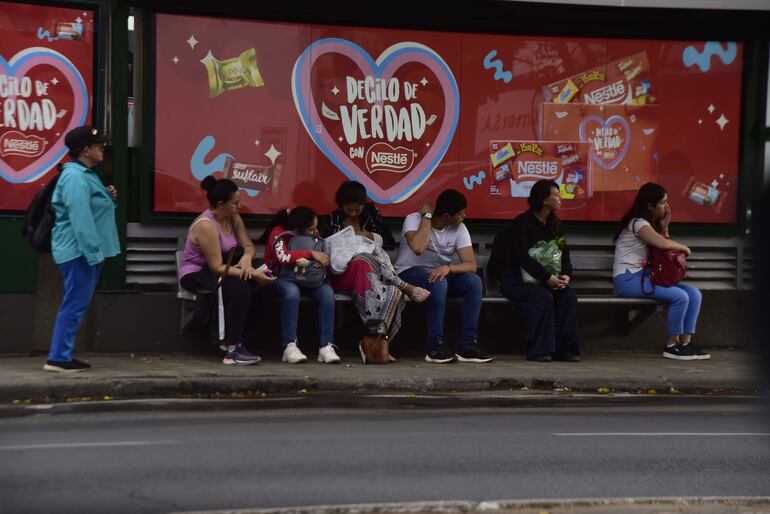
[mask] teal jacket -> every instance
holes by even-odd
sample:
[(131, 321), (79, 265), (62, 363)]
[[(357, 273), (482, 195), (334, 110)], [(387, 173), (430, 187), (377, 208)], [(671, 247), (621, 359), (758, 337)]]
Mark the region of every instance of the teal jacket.
[(58, 264), (73, 260), (83, 256), (91, 267), (107, 258), (120, 254), (120, 246), (115, 219), (116, 202), (108, 191), (95, 171), (86, 167), (82, 163), (73, 161), (63, 164), (63, 170), (53, 193), (51, 203), (55, 211), (56, 219), (52, 234), (52, 253), (54, 261)]

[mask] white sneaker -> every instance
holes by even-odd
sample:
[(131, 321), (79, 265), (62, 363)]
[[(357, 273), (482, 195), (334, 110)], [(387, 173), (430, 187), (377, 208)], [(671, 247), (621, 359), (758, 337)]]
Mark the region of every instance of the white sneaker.
[(322, 363), (338, 363), (342, 360), (338, 355), (335, 350), (335, 346), (331, 343), (319, 348), (318, 361)]
[(283, 352), (282, 361), (290, 363), (298, 363), (305, 362), (307, 358), (300, 350), (295, 342), (290, 342), (286, 347)]

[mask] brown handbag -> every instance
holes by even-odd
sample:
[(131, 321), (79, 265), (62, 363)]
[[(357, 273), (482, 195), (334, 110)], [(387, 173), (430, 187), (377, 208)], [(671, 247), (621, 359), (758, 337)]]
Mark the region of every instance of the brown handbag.
[(387, 364), (389, 361), (389, 341), (387, 336), (378, 334), (379, 335), (367, 335), (359, 342), (359, 350), (364, 364)]
[(370, 319), (365, 324), (366, 334), (359, 344), (359, 350), (364, 364), (387, 364), (389, 361), (389, 340), (387, 336), (387, 329), (384, 320)]

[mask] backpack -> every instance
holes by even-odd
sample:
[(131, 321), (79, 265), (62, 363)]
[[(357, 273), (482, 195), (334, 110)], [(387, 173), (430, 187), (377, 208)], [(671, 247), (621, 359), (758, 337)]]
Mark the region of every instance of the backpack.
[[(303, 267), (296, 263), (285, 265), (281, 265), (278, 272), (278, 278), (289, 280), (304, 288), (316, 288), (320, 286), (324, 283), (326, 276), (324, 267), (314, 260), (310, 260), (307, 267)], [(287, 235), (291, 235), (286, 244), (288, 251), (299, 250), (324, 251), (324, 240), (316, 236), (302, 234), (298, 234), (294, 231), (287, 231), (277, 235), (276, 242)]]
[(61, 174), (58, 174), (33, 197), (24, 215), (24, 223), (22, 229), (22, 235), (33, 249), (38, 252), (47, 253), (51, 253), (52, 230), (56, 220), (55, 212), (51, 203), (52, 196)]

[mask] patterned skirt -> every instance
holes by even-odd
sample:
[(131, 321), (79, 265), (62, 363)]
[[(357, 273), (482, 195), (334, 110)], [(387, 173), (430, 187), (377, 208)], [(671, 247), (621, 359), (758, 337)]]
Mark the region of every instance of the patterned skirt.
[(388, 338), (392, 341), (401, 326), (401, 313), (405, 305), (405, 298), (400, 288), (404, 282), (397, 276), (391, 266), (385, 264), (372, 254), (368, 253), (361, 253), (354, 256), (342, 274), (330, 276), (330, 282), (336, 292), (351, 294), (354, 299), (354, 304), (364, 324), (370, 319), (383, 320), (387, 329)]

